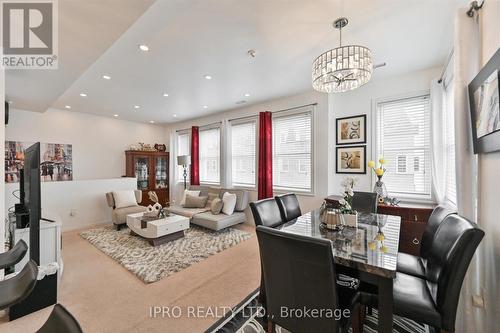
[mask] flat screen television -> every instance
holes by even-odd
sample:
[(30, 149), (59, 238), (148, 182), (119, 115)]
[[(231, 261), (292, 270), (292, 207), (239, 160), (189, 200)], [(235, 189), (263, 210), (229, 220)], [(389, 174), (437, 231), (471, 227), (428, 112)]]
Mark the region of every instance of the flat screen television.
[(21, 192), (24, 192), (24, 204), (29, 216), (30, 238), (30, 259), (34, 260), (39, 266), (40, 262), (40, 230), (41, 208), (41, 204), (40, 151), (40, 144), (39, 141), (25, 150), (23, 180)]

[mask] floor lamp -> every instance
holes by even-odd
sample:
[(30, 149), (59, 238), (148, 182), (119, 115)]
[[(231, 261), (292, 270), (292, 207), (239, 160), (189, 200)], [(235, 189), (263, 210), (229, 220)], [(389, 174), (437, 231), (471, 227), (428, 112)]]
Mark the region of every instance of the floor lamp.
[(190, 164), (190, 156), (188, 155), (180, 155), (182, 156), (177, 156), (177, 163), (178, 165), (183, 167), (184, 186), (184, 189), (188, 188), (187, 187), (187, 168)]

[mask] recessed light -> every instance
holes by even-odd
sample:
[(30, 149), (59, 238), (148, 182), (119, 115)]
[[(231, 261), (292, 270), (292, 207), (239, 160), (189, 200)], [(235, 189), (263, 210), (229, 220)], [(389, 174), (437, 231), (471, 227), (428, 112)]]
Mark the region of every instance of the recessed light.
[(156, 123), (152, 120), (150, 120), (150, 123), (152, 124)]
[(134, 109), (138, 109), (141, 107), (138, 105), (134, 105)]
[(173, 114), (173, 117), (176, 118), (177, 116), (177, 114)]
[(85, 93), (80, 93), (80, 96), (83, 97), (87, 97), (87, 94)]
[(207, 105), (203, 105), (203, 108), (206, 109), (209, 107)]
[(211, 80), (212, 78), (212, 76), (210, 75), (204, 75), (204, 78), (208, 80)]
[(163, 95), (164, 97), (168, 97), (170, 95), (168, 93), (164, 93)]
[(245, 93), (244, 96), (246, 97), (250, 97), (250, 94), (249, 93)]
[(111, 76), (107, 75), (102, 75), (102, 78), (106, 80), (110, 80), (111, 78)]
[(147, 45), (141, 44), (140, 46), (139, 44), (139, 49), (142, 51), (147, 52), (145, 51), (149, 51), (149, 47)]
[(66, 110), (67, 109), (71, 109), (71, 106), (69, 105), (65, 105)]
[(118, 114), (114, 114), (114, 117), (118, 117), (119, 115)]

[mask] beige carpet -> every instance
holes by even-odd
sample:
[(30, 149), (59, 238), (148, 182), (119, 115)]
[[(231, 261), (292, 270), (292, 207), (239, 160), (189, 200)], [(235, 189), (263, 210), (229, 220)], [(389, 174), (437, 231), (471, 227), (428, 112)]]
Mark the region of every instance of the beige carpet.
[[(102, 332), (202, 332), (218, 319), (211, 316), (200, 318), (189, 318), (186, 309), (191, 306), (210, 307), (208, 306), (231, 307), (237, 304), (258, 286), (260, 281), (260, 269), (258, 247), (254, 227), (245, 224), (235, 227), (252, 234), (250, 239), (199, 262), (156, 283), (145, 284), (119, 264), (78, 235), (81, 230), (63, 233), (63, 249), (64, 271), (59, 291), (59, 302), (68, 308), (78, 319), (85, 333)], [(0, 323), (0, 332), (35, 332), (45, 321), (51, 309), (49, 308), (11, 322)], [(181, 318), (150, 318), (150, 306), (178, 306), (184, 311)]]

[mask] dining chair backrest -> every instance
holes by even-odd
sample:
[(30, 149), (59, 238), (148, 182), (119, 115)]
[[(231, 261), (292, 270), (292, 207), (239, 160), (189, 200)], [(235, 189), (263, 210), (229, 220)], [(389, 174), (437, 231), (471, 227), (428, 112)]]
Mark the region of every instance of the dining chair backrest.
[(0, 310), (7, 308), (19, 303), (28, 297), (31, 293), (36, 285), (38, 273), (38, 267), (34, 260), (30, 260), (16, 276), (0, 281)]
[(378, 197), (377, 193), (371, 192), (361, 192), (355, 191), (352, 201), (352, 208), (357, 211), (363, 213), (377, 213)]
[(484, 232), (474, 223), (456, 214), (452, 214), (447, 216), (438, 228), (427, 259), (426, 272), (426, 277), (430, 290), (442, 319), (442, 328), (449, 331), (454, 331), (456, 313), (462, 285), (465, 275), (474, 254), (479, 244), (484, 236)]
[(299, 203), (297, 197), (294, 193), (290, 193), (277, 196), (276, 195), (275, 199), (277, 203), (280, 210), (281, 215), (283, 222), (288, 222), (293, 220), (297, 218), (302, 215)]
[(434, 238), (437, 230), (440, 224), (444, 221), (447, 216), (451, 214), (456, 213), (456, 210), (444, 205), (438, 205), (433, 211), (429, 218), (424, 232), (421, 239), (420, 256), (425, 259), (428, 257), (432, 244)]
[(264, 199), (250, 203), (251, 210), (254, 218), (255, 224), (269, 227), (276, 227), (284, 223), (282, 219), (279, 207), (275, 199), (273, 198)]
[(331, 242), (323, 239), (317, 239), (283, 232), (279, 230), (261, 226), (257, 226), (257, 234), (267, 297), (267, 314), (272, 322), (294, 333), (323, 332), (337, 332), (338, 322), (333, 318), (324, 315), (317, 318), (304, 316), (290, 315), (292, 309), (307, 309), (311, 312), (315, 310), (320, 311), (329, 309), (333, 311), (338, 308), (338, 297), (335, 280), (335, 269)]
[(17, 242), (13, 248), (6, 252), (0, 254), (0, 269), (4, 269), (8, 267), (12, 266), (18, 263), (23, 259), (27, 252), (28, 246), (25, 241), (21, 239), (21, 240)]
[(59, 304), (56, 304), (53, 309), (49, 317), (45, 323), (36, 333), (51, 333), (55, 332), (74, 333), (82, 333), (83, 331), (80, 325), (76, 319), (66, 308)]

